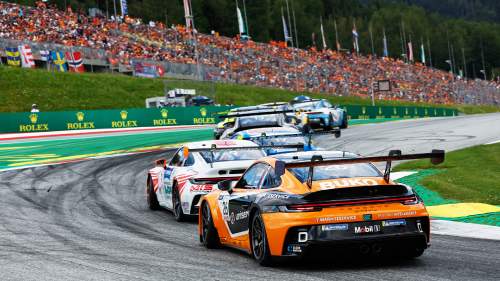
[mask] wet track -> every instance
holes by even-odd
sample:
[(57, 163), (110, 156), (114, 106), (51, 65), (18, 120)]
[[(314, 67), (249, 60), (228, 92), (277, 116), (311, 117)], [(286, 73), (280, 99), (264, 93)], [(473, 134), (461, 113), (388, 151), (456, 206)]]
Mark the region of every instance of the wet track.
[[(168, 211), (150, 211), (146, 206), (144, 193), (145, 173), (158, 154), (143, 154), (68, 164), (4, 172), (0, 173), (0, 280), (170, 280), (183, 279), (224, 280), (257, 279), (320, 280), (496, 280), (500, 266), (500, 241), (482, 240), (432, 235), (432, 246), (421, 258), (408, 261), (346, 262), (298, 263), (271, 268), (262, 268), (243, 253), (231, 249), (207, 250), (199, 245), (195, 223), (176, 223)], [(500, 114), (449, 119), (409, 121), (356, 127), (346, 130), (341, 139), (333, 141), (322, 138), (318, 142), (324, 147), (332, 147), (370, 154), (401, 147), (405, 152), (426, 151), (433, 148), (453, 149), (500, 139)]]

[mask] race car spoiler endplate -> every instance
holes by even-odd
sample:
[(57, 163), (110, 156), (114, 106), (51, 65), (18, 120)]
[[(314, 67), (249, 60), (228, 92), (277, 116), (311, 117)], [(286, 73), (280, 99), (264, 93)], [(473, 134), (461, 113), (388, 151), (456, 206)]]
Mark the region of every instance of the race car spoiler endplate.
[[(377, 156), (353, 158), (347, 158), (327, 160), (323, 160), (322, 155), (313, 155), (310, 161), (306, 161), (290, 163), (285, 163), (279, 160), (276, 164), (276, 173), (278, 174), (286, 168), (300, 168), (309, 167), (307, 183), (310, 188), (312, 186), (313, 170), (314, 166), (320, 166), (337, 165), (350, 164), (374, 162), (387, 162), (384, 174), (384, 180), (389, 183), (391, 166), (393, 161), (409, 160), (430, 158), (432, 164), (436, 165), (442, 163), (445, 158), (445, 150), (434, 150), (430, 153), (408, 154), (403, 155), (400, 150), (391, 150), (388, 156)], [(282, 162), (279, 165), (278, 162)]]

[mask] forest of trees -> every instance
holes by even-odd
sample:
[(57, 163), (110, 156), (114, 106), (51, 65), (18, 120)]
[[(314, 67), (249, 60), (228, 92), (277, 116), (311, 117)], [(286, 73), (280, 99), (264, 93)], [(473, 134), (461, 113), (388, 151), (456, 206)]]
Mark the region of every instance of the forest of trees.
[[(420, 61), (420, 44), (425, 44), (427, 64), (432, 60), (432, 66), (450, 71), (450, 64), (446, 61), (452, 59), (454, 72), (458, 74), (462, 71), (466, 76), (483, 78), (483, 53), (487, 79), (500, 75), (500, 1), (494, 0), (297, 0), (288, 0), (293, 27), (293, 10), (295, 14), (298, 46), (303, 49), (315, 45), (321, 48), (320, 19), (322, 17), (328, 48), (335, 48), (335, 35), (334, 22), (337, 26), (339, 43), (343, 49), (352, 49), (352, 29), (355, 22), (359, 36), (360, 53), (368, 54), (374, 53), (380, 57), (383, 50), (383, 29), (387, 36), (389, 56), (400, 57), (404, 54), (403, 31), (407, 41), (411, 40), (416, 60)], [(238, 31), (236, 12), (236, 2), (242, 9), (244, 0), (192, 0), (195, 27), (202, 33), (209, 33), (213, 30), (223, 35), (233, 37), (237, 35)], [(283, 40), (283, 29), (281, 15), (282, 8), (286, 11), (286, 0), (245, 0), (249, 33), (253, 40), (266, 43), (272, 40)], [(165, 22), (169, 24), (185, 24), (182, 0), (128, 0), (129, 15), (145, 19)], [(110, 15), (113, 14), (113, 0), (49, 0), (62, 8), (70, 4), (73, 9), (81, 8), (86, 11), (89, 7), (97, 7)], [(33, 4), (34, 0), (14, 0), (14, 2), (25, 4)], [(373, 38), (373, 49), (371, 43), (370, 30)]]

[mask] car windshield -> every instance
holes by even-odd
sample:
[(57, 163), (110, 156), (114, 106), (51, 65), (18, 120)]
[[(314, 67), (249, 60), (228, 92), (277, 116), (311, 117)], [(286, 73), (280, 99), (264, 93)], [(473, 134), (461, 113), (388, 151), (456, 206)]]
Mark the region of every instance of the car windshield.
[(205, 151), (199, 152), (203, 158), (207, 163), (222, 162), (227, 161), (250, 160), (254, 160), (259, 159), (265, 156), (264, 151), (257, 149), (251, 149), (247, 150), (237, 150), (231, 151), (227, 150), (210, 152), (212, 151)]
[[(326, 180), (331, 179), (344, 178), (367, 177), (378, 177), (382, 175), (372, 164), (366, 163), (362, 163), (360, 164), (331, 165), (327, 166), (318, 166), (314, 167), (313, 176), (313, 181)], [(295, 175), (297, 179), (304, 183), (307, 180), (309, 169), (308, 167), (304, 168), (293, 168), (288, 170)]]
[(303, 144), (307, 143), (307, 141), (305, 137), (301, 136), (284, 136), (282, 137), (265, 138), (259, 139), (257, 137), (256, 141), (258, 141), (262, 143), (262, 145), (278, 145), (299, 144)]
[(277, 114), (270, 114), (268, 115), (259, 115), (255, 116), (241, 117), (238, 119), (239, 127), (242, 128), (250, 127), (269, 126), (278, 125), (279, 123), (279, 118)]

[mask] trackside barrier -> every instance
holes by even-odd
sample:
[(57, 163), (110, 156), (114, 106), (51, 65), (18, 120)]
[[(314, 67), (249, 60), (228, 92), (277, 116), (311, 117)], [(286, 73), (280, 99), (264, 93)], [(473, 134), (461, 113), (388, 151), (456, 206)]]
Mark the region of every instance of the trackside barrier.
[[(0, 133), (38, 132), (68, 130), (97, 129), (119, 128), (150, 127), (184, 125), (203, 125), (216, 124), (219, 120), (218, 116), (225, 114), (233, 107), (227, 106), (206, 106), (202, 107), (173, 107), (153, 109), (128, 109), (106, 110), (90, 110), (32, 113), (28, 112), (6, 113), (0, 113)], [(342, 107), (347, 110), (349, 119), (399, 118), (414, 118), (448, 116), (454, 116), (458, 113), (456, 109), (442, 108), (419, 107), (355, 106), (347, 105)]]

